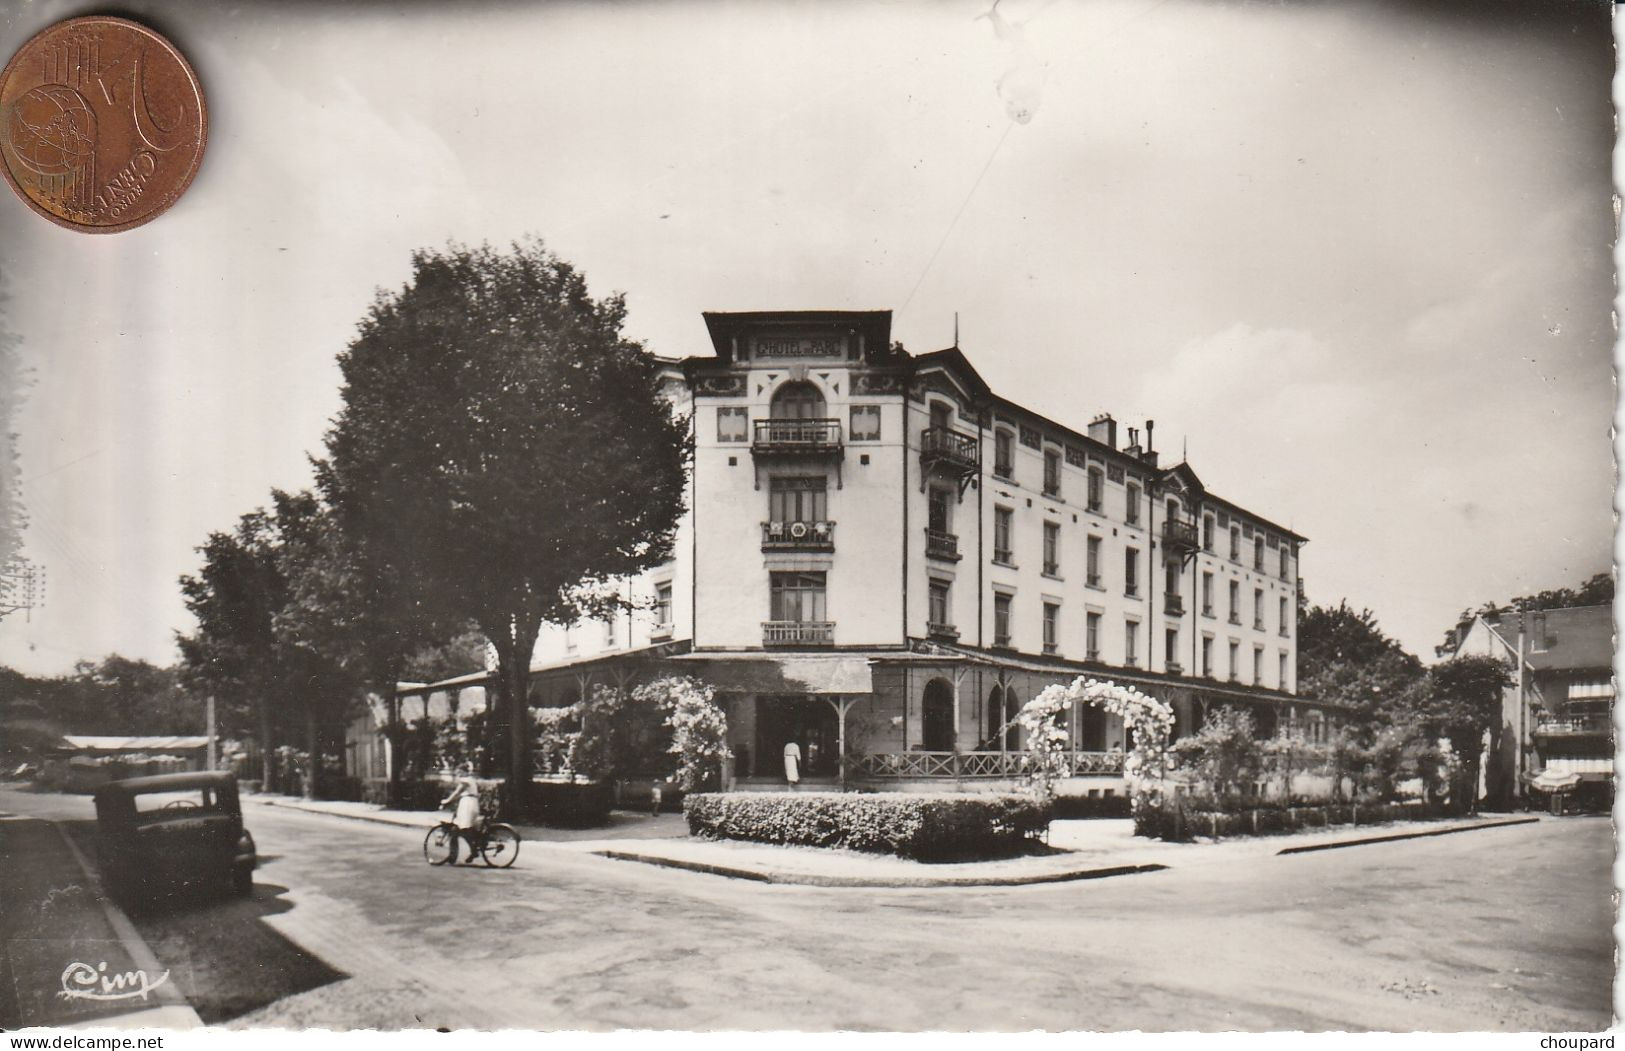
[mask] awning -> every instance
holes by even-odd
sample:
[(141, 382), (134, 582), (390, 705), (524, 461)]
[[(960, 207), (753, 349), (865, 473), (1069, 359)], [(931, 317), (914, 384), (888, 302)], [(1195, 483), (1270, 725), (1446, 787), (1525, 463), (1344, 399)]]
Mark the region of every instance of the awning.
[(208, 745), (207, 736), (116, 736), (64, 735), (65, 750), (108, 752), (148, 752), (201, 749)]
[(738, 656), (724, 655), (691, 654), (672, 659), (685, 665), (694, 665), (694, 674), (720, 692), (770, 694), (868, 694), (874, 692), (868, 657), (801, 655), (768, 656), (755, 654)]

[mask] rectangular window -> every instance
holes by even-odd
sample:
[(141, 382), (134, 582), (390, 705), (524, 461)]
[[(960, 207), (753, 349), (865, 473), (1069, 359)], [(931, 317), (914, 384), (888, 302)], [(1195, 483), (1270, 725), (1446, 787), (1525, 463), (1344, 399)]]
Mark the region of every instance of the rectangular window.
[(1230, 640), (1228, 644), (1229, 668), (1229, 679), (1236, 682), (1239, 678), (1239, 643), (1235, 640)]
[(655, 625), (657, 631), (662, 630), (669, 632), (672, 624), (672, 585), (668, 583), (656, 584), (654, 605)]
[(1181, 599), (1181, 563), (1171, 560), (1165, 563), (1165, 595), (1172, 599)]
[(1180, 668), (1179, 655), (1179, 633), (1177, 629), (1169, 628), (1165, 630), (1165, 669), (1171, 672)]
[(952, 622), (950, 616), (950, 582), (933, 578), (929, 585), (929, 597), (928, 618), (933, 626), (949, 626)]
[(1230, 551), (1229, 556), (1232, 561), (1239, 561), (1240, 557), (1240, 530), (1239, 526), (1232, 526), (1230, 529)]
[(1139, 624), (1133, 620), (1125, 620), (1125, 665), (1131, 667), (1137, 666), (1137, 636)]
[(1278, 599), (1278, 612), (1279, 634), (1285, 637), (1290, 637), (1290, 623), (1288, 617), (1288, 600), (1284, 595)]
[(1239, 583), (1232, 579), (1228, 584), (1229, 610), (1228, 621), (1233, 624), (1240, 624), (1239, 589)]
[(1201, 645), (1201, 676), (1212, 678), (1213, 672), (1212, 658), (1213, 644), (1213, 639), (1209, 636), (1204, 636)]
[(1087, 504), (1089, 510), (1099, 512), (1103, 505), (1103, 478), (1099, 467), (1091, 467), (1088, 471), (1088, 481)]
[(717, 408), (717, 439), (719, 443), (744, 442), (748, 440), (748, 410), (744, 407), (724, 407)]
[(1046, 495), (1059, 495), (1061, 490), (1061, 455), (1058, 450), (1046, 449), (1044, 453), (1044, 491)]
[(1010, 431), (1001, 429), (995, 432), (995, 460), (994, 473), (998, 476), (1007, 479), (1013, 478), (1014, 438)]
[(1262, 572), (1264, 568), (1264, 549), (1265, 547), (1263, 535), (1259, 535), (1254, 537), (1254, 548), (1253, 567), (1255, 571)]
[(1043, 554), (1044, 564), (1043, 573), (1049, 576), (1058, 576), (1060, 571), (1059, 559), (1060, 541), (1060, 526), (1056, 523), (1046, 521), (1043, 525)]
[(1215, 521), (1213, 515), (1209, 514), (1203, 516), (1203, 549), (1209, 552), (1214, 550)]
[(932, 487), (929, 492), (928, 505), (928, 529), (942, 533), (952, 533), (952, 517), (951, 513), (953, 494), (948, 490), (938, 487)]
[(1290, 553), (1287, 545), (1283, 543), (1279, 552), (1279, 559), (1280, 577), (1284, 580), (1290, 580)]
[(1209, 617), (1213, 616), (1213, 573), (1204, 571), (1202, 575), (1202, 614)]
[(1095, 587), (1101, 586), (1100, 564), (1101, 544), (1101, 538), (1094, 536), (1088, 536), (1086, 544), (1086, 570), (1088, 586)]
[(994, 599), (994, 642), (995, 646), (1008, 647), (1011, 643), (1011, 617), (1012, 597), (1008, 594), (996, 593)]
[(1125, 551), (1125, 595), (1130, 597), (1137, 596), (1139, 592), (1138, 569), (1138, 549), (1128, 547)]
[(770, 480), (770, 520), (777, 523), (820, 522), (827, 520), (827, 479), (821, 476), (811, 477), (796, 476), (792, 477), (775, 477)]
[(1101, 613), (1089, 612), (1086, 616), (1086, 660), (1099, 660), (1099, 639), (1101, 619)]
[(826, 620), (826, 573), (820, 572), (774, 572), (770, 574), (770, 620), (789, 622), (821, 622)]
[(1044, 602), (1043, 607), (1043, 649), (1045, 654), (1053, 654), (1057, 652), (1058, 644), (1058, 622), (1060, 606), (1056, 603)]
[(852, 405), (850, 411), (850, 438), (855, 441), (878, 441), (881, 437), (881, 414), (879, 405)]
[(1254, 593), (1254, 621), (1253, 626), (1255, 630), (1263, 630), (1265, 625), (1263, 604), (1264, 600), (1264, 593), (1262, 589), (1255, 588)]
[(1261, 686), (1263, 683), (1263, 676), (1262, 672), (1264, 651), (1262, 647), (1255, 647), (1254, 653), (1253, 670), (1253, 684)]
[(993, 558), (995, 562), (1009, 564), (1013, 563), (1012, 536), (1013, 511), (1007, 508), (996, 507), (994, 511), (994, 549)]
[(604, 631), (604, 644), (605, 648), (613, 648), (617, 645), (616, 632), (616, 624), (613, 616), (605, 619), (603, 623)]
[(1131, 482), (1126, 488), (1126, 523), (1131, 524), (1137, 524), (1140, 519), (1141, 490), (1140, 486)]
[(1288, 675), (1288, 654), (1284, 651), (1278, 653), (1278, 688), (1284, 691), (1289, 688)]

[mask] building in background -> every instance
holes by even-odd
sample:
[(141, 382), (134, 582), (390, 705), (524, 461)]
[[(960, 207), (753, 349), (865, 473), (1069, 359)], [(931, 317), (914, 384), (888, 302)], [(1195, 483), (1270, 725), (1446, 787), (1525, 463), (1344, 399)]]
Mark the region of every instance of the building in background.
[(1484, 793), (1493, 800), (1524, 798), (1538, 778), (1551, 785), (1566, 780), (1589, 786), (1581, 791), (1610, 799), (1613, 791), (1613, 617), (1609, 605), (1520, 612), (1513, 610), (1479, 615), (1458, 625), (1440, 656), (1488, 655), (1507, 662), (1516, 683), (1504, 692), (1499, 742), (1485, 768)]
[[(1078, 430), (994, 394), (959, 347), (913, 356), (890, 342), (890, 312), (706, 313), (712, 353), (668, 362), (664, 383), (677, 410), (692, 419), (695, 444), (687, 502), (672, 561), (624, 585), (638, 611), (601, 622), (545, 628), (534, 653), (532, 704), (567, 705), (597, 683), (624, 685), (659, 674), (690, 673), (715, 686), (728, 714), (735, 775), (742, 784), (781, 782), (784, 746), (799, 743), (807, 777), (899, 785), (1000, 781), (1017, 775), (1021, 742), (1009, 720), (1042, 688), (1087, 674), (1132, 685), (1171, 702), (1182, 734), (1196, 729), (1214, 705), (1251, 709), (1263, 734), (1290, 722), (1318, 740), (1327, 730), (1327, 706), (1296, 696), (1296, 601), (1302, 536), (1211, 492), (1188, 462), (1162, 467), (1151, 436), (1102, 414)], [(1111, 792), (1121, 772), (1125, 733), (1119, 719), (1088, 708), (1074, 716), (1075, 771)]]

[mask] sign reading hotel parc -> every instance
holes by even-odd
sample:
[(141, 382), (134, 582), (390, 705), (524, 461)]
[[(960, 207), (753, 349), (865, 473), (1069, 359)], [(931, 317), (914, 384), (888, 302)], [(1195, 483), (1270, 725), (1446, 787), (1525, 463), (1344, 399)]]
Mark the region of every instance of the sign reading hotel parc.
[(795, 336), (773, 335), (769, 336), (755, 336), (751, 341), (752, 357), (756, 359), (819, 358), (844, 358), (846, 351), (846, 339), (838, 336)]

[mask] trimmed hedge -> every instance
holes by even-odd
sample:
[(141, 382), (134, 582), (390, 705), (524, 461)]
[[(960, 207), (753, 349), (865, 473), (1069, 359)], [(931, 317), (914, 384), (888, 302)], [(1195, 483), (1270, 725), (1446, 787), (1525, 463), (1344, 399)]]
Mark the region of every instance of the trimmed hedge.
[(1129, 818), (1132, 813), (1132, 799), (1126, 794), (1093, 797), (1059, 795), (1054, 799), (1053, 816), (1057, 819), (1088, 819)]
[[(608, 824), (613, 799), (613, 786), (607, 782), (576, 782), (533, 781), (518, 809), (518, 821), (574, 828), (595, 827)], [(362, 789), (362, 801), (395, 809), (418, 811), (441, 810), (440, 801), (453, 790), (451, 781), (428, 779), (403, 780), (392, 784), (388, 779), (368, 779)], [(482, 808), (488, 816), (502, 813), (506, 782), (478, 778)]]
[(1287, 834), (1341, 825), (1372, 825), (1395, 821), (1424, 820), (1452, 816), (1448, 807), (1419, 800), (1387, 803), (1284, 804), (1221, 810), (1181, 800), (1165, 799), (1161, 806), (1141, 805), (1134, 815), (1136, 835), (1173, 841), (1189, 841), (1199, 837), (1218, 838), (1241, 835)]
[(1014, 856), (1047, 831), (1053, 813), (1050, 804), (1022, 794), (969, 795), (737, 792), (691, 794), (684, 800), (684, 810), (691, 835), (777, 844), (843, 848), (931, 861)]

